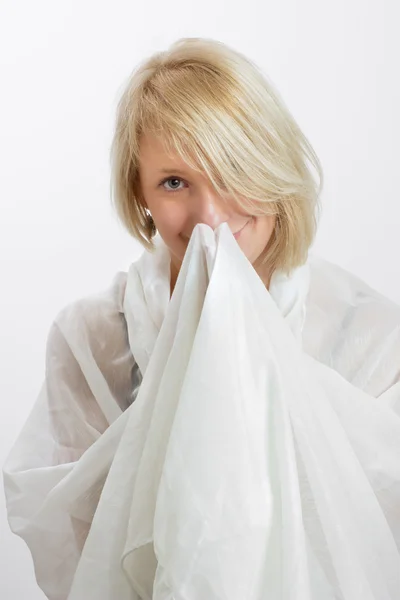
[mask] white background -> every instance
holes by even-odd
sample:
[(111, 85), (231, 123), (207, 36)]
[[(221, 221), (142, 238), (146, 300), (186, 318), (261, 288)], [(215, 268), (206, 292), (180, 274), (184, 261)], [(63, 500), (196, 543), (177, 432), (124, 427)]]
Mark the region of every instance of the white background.
[[(322, 160), (326, 180), (323, 195), (324, 212), (314, 251), (356, 273), (379, 291), (400, 303), (400, 207), (399, 176), (400, 102), (400, 10), (397, 0), (270, 0), (224, 1), (204, 0), (197, 4), (176, 0), (146, 2), (77, 0), (0, 1), (0, 243), (1, 293), (0, 328), (1, 401), (0, 464), (4, 460), (37, 395), (44, 373), (45, 338), (53, 317), (68, 301), (108, 286), (116, 270), (126, 270), (142, 249), (121, 228), (112, 212), (109, 196), (109, 153), (116, 103), (125, 81), (137, 62), (183, 36), (213, 37), (231, 45), (257, 62), (275, 85)], [(30, 555), (23, 542), (9, 531), (5, 514), (3, 493), (0, 489), (0, 597), (4, 600), (38, 600), (44, 597), (35, 584)]]

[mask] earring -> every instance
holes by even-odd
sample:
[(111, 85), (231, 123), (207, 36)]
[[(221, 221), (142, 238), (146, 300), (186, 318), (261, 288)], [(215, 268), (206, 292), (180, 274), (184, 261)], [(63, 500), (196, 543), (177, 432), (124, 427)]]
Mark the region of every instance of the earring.
[(155, 223), (152, 216), (150, 216), (151, 230), (151, 237), (154, 237), (157, 231), (155, 224)]
[(146, 211), (148, 219), (148, 225), (150, 232), (150, 236), (151, 238), (154, 237), (157, 231), (153, 218), (149, 211)]

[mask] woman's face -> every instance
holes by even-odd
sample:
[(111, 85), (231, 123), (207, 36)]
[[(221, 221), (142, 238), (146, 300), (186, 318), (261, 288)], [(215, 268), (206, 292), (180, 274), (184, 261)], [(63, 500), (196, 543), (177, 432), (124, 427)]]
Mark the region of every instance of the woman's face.
[[(171, 256), (171, 280), (175, 282), (193, 230), (197, 224), (204, 223), (214, 229), (224, 222), (228, 224), (240, 247), (253, 266), (271, 237), (275, 224), (275, 216), (254, 217), (244, 213), (241, 208), (220, 197), (207, 177), (188, 166), (178, 154), (168, 155), (161, 141), (152, 135), (146, 134), (141, 137), (140, 150), (139, 177), (143, 199), (152, 216), (160, 235), (169, 249)], [(268, 284), (269, 275), (264, 273), (261, 278)]]

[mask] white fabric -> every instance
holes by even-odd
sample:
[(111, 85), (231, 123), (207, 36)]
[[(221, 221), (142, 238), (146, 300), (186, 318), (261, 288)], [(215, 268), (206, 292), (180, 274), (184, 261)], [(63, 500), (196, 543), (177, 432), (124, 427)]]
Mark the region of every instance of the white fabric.
[(50, 600), (325, 600), (399, 600), (400, 587), (400, 308), (342, 269), (313, 256), (289, 278), (277, 271), (267, 291), (225, 224), (214, 231), (202, 224), (194, 229), (171, 301), (169, 252), (159, 237), (155, 254), (146, 253), (124, 273), (118, 273), (107, 290), (72, 303), (58, 314), (47, 337), (46, 379), (25, 426), (4, 465), (4, 479), (10, 528), (24, 539), (32, 552), (38, 584)]

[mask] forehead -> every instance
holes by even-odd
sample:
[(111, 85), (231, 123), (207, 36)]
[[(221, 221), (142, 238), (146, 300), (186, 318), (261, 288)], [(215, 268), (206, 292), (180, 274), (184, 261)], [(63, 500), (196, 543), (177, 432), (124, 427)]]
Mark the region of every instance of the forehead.
[(164, 142), (161, 137), (154, 135), (156, 134), (146, 133), (140, 137), (139, 148), (139, 165), (143, 170), (152, 168), (156, 168), (159, 170), (173, 168), (179, 168), (183, 170), (189, 168), (187, 164), (175, 149), (167, 149)]

